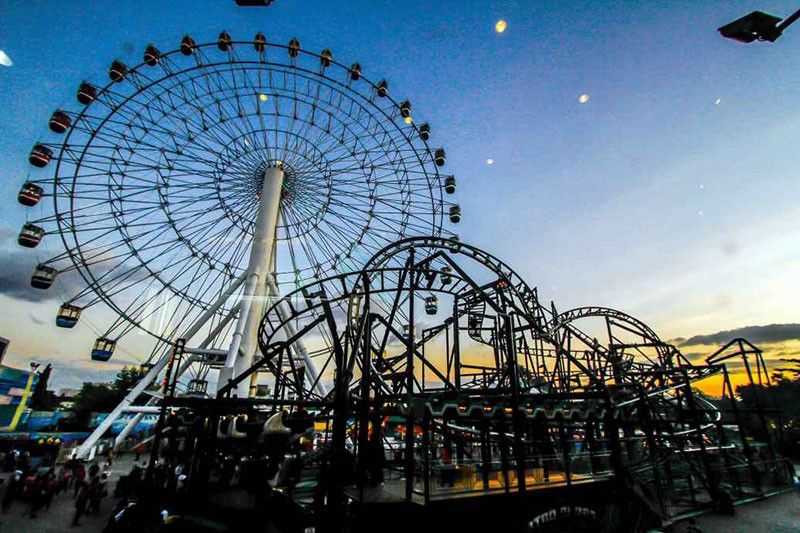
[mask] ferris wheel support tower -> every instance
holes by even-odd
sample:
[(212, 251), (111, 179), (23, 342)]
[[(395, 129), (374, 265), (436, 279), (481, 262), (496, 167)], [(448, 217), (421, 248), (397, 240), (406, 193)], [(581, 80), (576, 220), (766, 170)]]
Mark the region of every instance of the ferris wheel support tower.
[[(259, 208), (254, 231), (254, 238), (251, 248), (247, 272), (235, 282), (234, 291), (243, 281), (245, 284), (243, 296), (238, 306), (238, 321), (228, 350), (224, 367), (220, 368), (217, 384), (218, 389), (252, 365), (258, 346), (257, 339), (258, 327), (267, 297), (279, 295), (279, 290), (270, 271), (274, 262), (276, 228), (280, 214), (280, 203), (284, 174), (281, 163), (277, 162), (265, 169), (259, 201)], [(309, 377), (323, 395), (327, 392), (322, 384), (317, 379), (318, 373), (301, 342), (297, 353), (309, 372)], [(141, 421), (143, 413), (137, 413), (126, 425), (115, 440), (115, 448), (119, 447), (137, 424)], [(254, 395), (258, 375), (254, 374), (249, 384), (245, 381), (237, 388), (237, 396), (246, 397)], [(147, 376), (141, 381), (151, 383), (158, 375), (160, 370), (151, 376)], [(188, 367), (189, 363), (177, 371), (180, 376)], [(88, 438), (89, 448), (95, 442)], [(163, 361), (164, 365), (169, 356), (165, 354)], [(293, 335), (294, 331), (287, 331), (288, 335)]]
[[(265, 169), (247, 272), (244, 291), (239, 313), (239, 317), (226, 358), (225, 366), (220, 372), (218, 387), (223, 386), (230, 379), (251, 366), (258, 346), (257, 333), (264, 301), (269, 293), (269, 270), (273, 262), (274, 244), (279, 214), (280, 202), (284, 173), (280, 162), (275, 162)], [(249, 383), (243, 382), (238, 385), (237, 396), (243, 398), (254, 395), (257, 373)]]

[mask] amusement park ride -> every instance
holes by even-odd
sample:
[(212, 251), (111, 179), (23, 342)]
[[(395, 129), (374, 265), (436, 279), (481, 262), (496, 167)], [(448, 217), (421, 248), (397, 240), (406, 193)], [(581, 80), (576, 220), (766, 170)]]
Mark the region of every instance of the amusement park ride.
[[(121, 414), (176, 410), (185, 423), (158, 428), (192, 455), (191, 491), (206, 498), (216, 490), (210, 481), (214, 458), (231, 457), (254, 468), (267, 462), (260, 484), (285, 494), (317, 527), (366, 529), (371, 513), (402, 504), (426, 514), (445, 512), (460, 504), (509, 508), (509, 527), (539, 528), (554, 513), (605, 527), (644, 528), (701, 506), (729, 507), (734, 498), (763, 494), (791, 479), (772, 443), (769, 422), (779, 415), (765, 397), (755, 415), (739, 406), (724, 362), (734, 358), (746, 365), (751, 383), (770, 384), (759, 349), (738, 340), (697, 365), (640, 321), (612, 308), (584, 307), (560, 312), (502, 261), (444, 231), (444, 222), (459, 223), (462, 209), (450, 200), (456, 189), (455, 177), (442, 173), (446, 151), (429, 146), (433, 128), (415, 120), (410, 101), (392, 98), (387, 80), (371, 81), (358, 63), (340, 64), (329, 50), (308, 53), (295, 38), (285, 45), (269, 42), (263, 34), (239, 42), (223, 31), (215, 42), (199, 44), (187, 35), (170, 53), (148, 45), (138, 66), (112, 62), (105, 87), (83, 81), (77, 92), (79, 111), (55, 110), (49, 126), (64, 142), (36, 142), (29, 157), (34, 169), (18, 194), (20, 204), (46, 208), (22, 227), (18, 243), (31, 248), (59, 237), (61, 251), (37, 265), (30, 284), (48, 290), (61, 277), (79, 274), (84, 288), (67, 296), (56, 317), (57, 326), (71, 328), (99, 302), (118, 316), (98, 337), (90, 357), (107, 362), (124, 336), (142, 330), (155, 344), (138, 384), (77, 452), (84, 456)], [(709, 378), (723, 381), (725, 396), (712, 402), (692, 386)], [(747, 435), (742, 419), (758, 415), (764, 431)], [(295, 476), (283, 475), (289, 457), (299, 465)], [(116, 438), (119, 446), (138, 420), (136, 416)], [(46, 177), (39, 168), (55, 167)]]

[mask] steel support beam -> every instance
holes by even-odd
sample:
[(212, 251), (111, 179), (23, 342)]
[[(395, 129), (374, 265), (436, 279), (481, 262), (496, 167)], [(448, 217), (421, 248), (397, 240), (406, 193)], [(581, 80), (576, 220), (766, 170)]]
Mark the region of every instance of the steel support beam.
[[(253, 240), (239, 317), (228, 351), (224, 369), (220, 371), (220, 378), (218, 382), (218, 388), (222, 387), (231, 378), (239, 375), (252, 366), (257, 346), (257, 334), (263, 307), (263, 301), (267, 294), (269, 274), (277, 228), (282, 187), (284, 175), (282, 168), (277, 164), (266, 169), (262, 185), (259, 208), (254, 227)], [(242, 382), (238, 385), (235, 395), (241, 398), (251, 396), (253, 391), (250, 384)]]

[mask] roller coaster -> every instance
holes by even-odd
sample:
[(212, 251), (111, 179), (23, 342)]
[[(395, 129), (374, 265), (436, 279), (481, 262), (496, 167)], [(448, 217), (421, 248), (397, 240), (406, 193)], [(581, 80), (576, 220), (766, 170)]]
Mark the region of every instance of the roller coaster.
[[(210, 498), (220, 488), (207, 481), (232, 457), (260, 470), (272, 489), (306, 512), (308, 522), (321, 530), (407, 530), (416, 519), (428, 524), (443, 522), (469, 532), (502, 519), (510, 531), (535, 531), (566, 524), (591, 530), (644, 530), (706, 507), (730, 511), (735, 500), (780, 489), (792, 480), (788, 464), (776, 453), (766, 424), (779, 415), (766, 399), (759, 413), (767, 433), (747, 434), (741, 418), (751, 415), (737, 402), (726, 363), (735, 358), (756, 369), (750, 379), (769, 380), (760, 350), (738, 339), (700, 363), (693, 362), (637, 318), (607, 307), (583, 307), (562, 312), (540, 303), (538, 293), (502, 261), (468, 243), (435, 237), (412, 237), (395, 242), (376, 253), (361, 270), (318, 280), (282, 297), (266, 310), (259, 329), (260, 358), (247, 370), (221, 387), (215, 399), (173, 397), (168, 404), (191, 414), (200, 430), (182, 437), (192, 442), (196, 490)], [(238, 385), (265, 371), (276, 378), (269, 398), (237, 398)], [(721, 379), (724, 395), (720, 400), (706, 397), (693, 386), (706, 379)], [(303, 365), (310, 357), (319, 371), (311, 374)], [(396, 513), (405, 518), (388, 524), (385, 518)]]

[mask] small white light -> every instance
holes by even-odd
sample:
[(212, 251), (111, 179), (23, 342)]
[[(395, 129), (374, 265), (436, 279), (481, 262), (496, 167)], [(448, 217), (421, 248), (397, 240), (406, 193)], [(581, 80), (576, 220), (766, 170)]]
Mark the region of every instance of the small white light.
[(496, 33), (501, 34), (505, 32), (507, 28), (507, 22), (503, 19), (501, 19), (497, 21), (495, 25), (495, 29)]
[(715, 101), (715, 105), (717, 106), (721, 104), (722, 102), (722, 98), (717, 98)]
[(486, 162), (487, 165), (493, 165), (495, 161), (491, 158), (487, 158), (485, 162)]
[(13, 61), (11, 59), (4, 51), (0, 50), (0, 64), (1, 64), (7, 67), (11, 67), (13, 65)]
[(268, 95), (263, 93), (259, 95), (259, 100), (263, 102), (266, 102), (268, 99)]
[(698, 213), (699, 216), (703, 216), (704, 215), (704, 211), (703, 210), (699, 210)]
[(702, 191), (704, 188), (704, 184), (700, 184), (699, 187)]
[(578, 99), (579, 103), (584, 104), (588, 103), (590, 99), (590, 98), (588, 94), (581, 94)]

